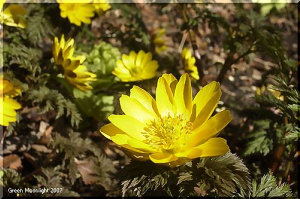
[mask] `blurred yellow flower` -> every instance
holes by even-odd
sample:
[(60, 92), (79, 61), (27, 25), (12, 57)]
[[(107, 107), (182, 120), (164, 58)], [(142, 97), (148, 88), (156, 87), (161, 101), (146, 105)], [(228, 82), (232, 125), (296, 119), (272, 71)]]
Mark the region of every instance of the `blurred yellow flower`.
[(75, 49), (74, 39), (69, 38), (66, 42), (63, 34), (60, 40), (59, 41), (57, 37), (54, 38), (53, 51), (52, 49), (55, 64), (62, 66), (64, 76), (68, 82), (77, 88), (83, 91), (91, 90), (92, 88), (89, 84), (90, 81), (95, 81), (96, 79), (96, 75), (92, 73), (88, 72), (86, 66), (82, 65), (83, 61), (84, 63), (85, 57), (83, 56), (73, 56)]
[(181, 55), (183, 62), (184, 66), (184, 70), (188, 72), (192, 78), (197, 79), (195, 80), (199, 80), (199, 77), (198, 70), (195, 64), (196, 62), (196, 61), (195, 57), (193, 57), (189, 49), (188, 48), (184, 48), (182, 51)]
[(116, 64), (117, 66), (112, 73), (124, 82), (130, 82), (143, 80), (148, 79), (155, 77), (158, 66), (159, 68), (157, 61), (153, 60), (152, 59), (152, 55), (150, 52), (146, 53), (142, 50), (140, 50), (137, 55), (134, 51), (130, 51), (129, 55), (123, 54), (121, 60), (117, 60)]
[(8, 123), (14, 122), (16, 121), (16, 117), (17, 115), (16, 110), (21, 108), (21, 106), (18, 102), (11, 98), (18, 95), (21, 93), (21, 89), (19, 87), (15, 87), (10, 81), (3, 79), (3, 76), (0, 76), (0, 113), (1, 117), (0, 121), (0, 125), (4, 126), (8, 126), (10, 124)]
[(80, 57), (76, 57), (74, 58), (69, 58), (65, 60), (64, 61), (62, 66), (64, 70), (64, 76), (69, 83), (75, 87), (83, 91), (91, 90), (93, 88), (89, 84), (90, 81), (95, 81), (96, 79), (96, 75), (90, 72), (88, 72), (86, 66), (82, 65), (82, 64), (85, 59), (86, 58)]
[(27, 24), (26, 19), (25, 21), (24, 17), (26, 13), (26, 9), (21, 6), (14, 4), (9, 5), (2, 13), (3, 4), (4, 6), (5, 1), (1, 0), (0, 5), (0, 23), (2, 23), (8, 26), (18, 27), (21, 28), (25, 28)]
[(74, 3), (74, 0), (57, 0), (58, 4), (59, 2), (59, 7), (61, 11), (60, 13), (62, 18), (68, 18), (70, 22), (78, 26), (81, 26), (81, 23), (85, 23), (87, 24), (91, 23), (91, 19), (94, 15), (95, 9), (93, 5), (89, 3), (92, 1), (88, 0), (81, 0), (80, 3)]
[(93, 0), (93, 5), (95, 9), (98, 14), (99, 15), (104, 14), (102, 13), (110, 9), (111, 8), (110, 4), (106, 1), (108, 0)]
[(191, 82), (188, 74), (182, 75), (179, 81), (172, 74), (164, 74), (158, 81), (156, 91), (156, 100), (148, 93), (139, 87), (135, 86), (130, 90), (130, 96), (124, 95), (120, 98), (120, 105), (125, 115), (111, 115), (107, 118), (112, 122), (102, 127), (100, 131), (103, 135), (117, 144), (129, 150), (133, 157), (142, 160), (150, 159), (152, 162), (171, 166), (171, 167), (180, 165), (194, 158), (212, 156), (219, 156), (228, 152), (229, 148), (225, 139), (216, 137), (218, 134), (232, 119), (229, 111), (225, 110), (216, 114), (212, 118), (211, 116), (219, 101), (221, 94), (220, 84), (216, 82), (212, 82), (199, 91), (193, 100), (192, 93)]
[(261, 95), (265, 92), (268, 92), (272, 94), (273, 96), (282, 101), (284, 101), (284, 96), (281, 95), (281, 92), (276, 90), (272, 89), (272, 85), (271, 84), (267, 84), (267, 86), (264, 85), (260, 88), (257, 87), (256, 89), (256, 93), (257, 95)]
[(57, 37), (54, 38), (53, 50), (52, 48), (52, 50), (55, 63), (55, 64), (59, 65), (63, 65), (62, 64), (64, 60), (69, 58), (72, 57), (75, 49), (74, 44), (74, 39), (70, 38), (66, 41), (65, 40), (64, 35), (62, 35), (60, 40), (59, 42)]
[(166, 34), (166, 30), (162, 28), (155, 30), (154, 33), (154, 37), (153, 41), (155, 45), (155, 50), (157, 54), (158, 52), (158, 54), (163, 52), (167, 50), (167, 47), (165, 43), (165, 38), (164, 38)]

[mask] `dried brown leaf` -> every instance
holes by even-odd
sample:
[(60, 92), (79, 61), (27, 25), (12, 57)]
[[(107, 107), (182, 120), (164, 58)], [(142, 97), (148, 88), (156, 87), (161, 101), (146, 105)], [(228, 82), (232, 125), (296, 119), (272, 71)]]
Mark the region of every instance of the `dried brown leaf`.
[(75, 158), (74, 161), (77, 166), (78, 171), (79, 171), (82, 176), (84, 183), (88, 185), (89, 184), (94, 184), (97, 180), (97, 179), (96, 175), (94, 171), (95, 165), (93, 160), (91, 159), (79, 160)]
[(1, 159), (0, 163), (0, 167), (15, 169), (18, 170), (16, 169), (22, 168), (22, 164), (21, 160), (19, 156), (15, 154), (10, 154), (12, 155), (8, 155), (3, 158), (0, 158), (4, 160), (2, 161)]
[(37, 151), (40, 152), (44, 153), (48, 153), (53, 152), (51, 151), (53, 150), (49, 149), (43, 145), (36, 144), (32, 144), (31, 147)]

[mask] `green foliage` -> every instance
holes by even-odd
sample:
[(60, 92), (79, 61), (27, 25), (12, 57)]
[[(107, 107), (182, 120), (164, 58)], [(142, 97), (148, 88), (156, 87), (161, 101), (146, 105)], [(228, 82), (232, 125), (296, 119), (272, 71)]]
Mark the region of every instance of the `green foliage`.
[(63, 177), (60, 166), (56, 166), (58, 167), (50, 168), (42, 168), (41, 175), (36, 175), (34, 176), (37, 181), (39, 186), (41, 187), (50, 188), (63, 188), (57, 193), (51, 193), (50, 191), (44, 194), (35, 194), (45, 197), (51, 197), (55, 196), (56, 197), (61, 196), (66, 197), (70, 196), (74, 197), (75, 196), (79, 196), (79, 194), (74, 191), (70, 190), (71, 189), (65, 181), (65, 177)]
[(269, 174), (262, 176), (260, 183), (258, 183), (254, 180), (252, 184), (253, 188), (252, 189), (252, 197), (282, 197), (291, 196), (291, 194), (289, 186), (285, 184), (284, 183), (279, 186), (277, 184), (276, 179), (273, 175)]
[(116, 61), (122, 57), (118, 48), (114, 47), (110, 44), (105, 42), (101, 42), (100, 44), (95, 45), (88, 55), (86, 60), (88, 69), (99, 77), (104, 76), (111, 75), (111, 74), (113, 70), (116, 66)]
[[(265, 16), (269, 14), (272, 10), (276, 10), (278, 11), (282, 9), (286, 6), (286, 3), (281, 2), (283, 1), (277, 0), (272, 0), (274, 1), (270, 1), (273, 3), (269, 3), (261, 4), (261, 8), (260, 10), (262, 15)], [(258, 2), (260, 2), (259, 0)]]
[(187, 163), (180, 167), (174, 168), (170, 168), (153, 164), (149, 162), (133, 162), (122, 170), (122, 188), (123, 196), (128, 192), (140, 197), (144, 195), (147, 196), (153, 196), (153, 194), (157, 193), (173, 196), (229, 196), (241, 189), (244, 190), (248, 190), (250, 186), (249, 171), (240, 159), (235, 155), (231, 153), (228, 153), (223, 156), (219, 157), (201, 158)]
[(260, 179), (260, 183), (255, 180), (252, 181), (252, 185), (250, 193), (242, 193), (237, 195), (240, 197), (249, 197), (253, 198), (262, 197), (266, 198), (273, 197), (292, 197), (292, 194), (290, 188), (287, 184), (283, 183), (279, 185), (278, 184), (276, 178), (270, 173), (269, 173), (265, 175)]
[(126, 29), (125, 31), (121, 31), (119, 27), (115, 27), (115, 31), (116, 35), (122, 42), (124, 46), (128, 46), (132, 50), (138, 50), (143, 49), (145, 50), (149, 48), (150, 40), (147, 29), (144, 23), (140, 9), (137, 8), (136, 5), (132, 4), (113, 4), (112, 6), (117, 9), (121, 9), (120, 21), (126, 21), (125, 25)]
[[(5, 187), (15, 188), (19, 188), (20, 186), (24, 185), (23, 179), (17, 171), (13, 169), (1, 169), (1, 175), (2, 175), (0, 179), (0, 186)], [(4, 191), (6, 191), (5, 189)]]
[(63, 156), (62, 161), (62, 168), (66, 168), (68, 172), (68, 178), (72, 185), (76, 181), (81, 175), (85, 184), (98, 184), (105, 188), (108, 191), (112, 191), (116, 183), (117, 182), (111, 179), (111, 174), (115, 173), (116, 171), (111, 160), (105, 157), (96, 145), (88, 138), (82, 138), (79, 133), (74, 132), (70, 130), (68, 133), (68, 137), (64, 137), (59, 134), (56, 134), (51, 143), (51, 144), (54, 149), (58, 149), (58, 153)]
[(70, 100), (66, 99), (63, 95), (56, 90), (53, 90), (48, 88), (44, 86), (40, 87), (40, 88), (28, 91), (28, 100), (32, 101), (33, 104), (37, 104), (41, 105), (39, 107), (42, 113), (55, 110), (57, 112), (56, 117), (57, 118), (58, 118), (64, 115), (64, 114), (71, 119), (71, 125), (74, 126), (78, 126), (81, 119), (80, 113), (78, 111), (75, 104), (73, 104)]
[[(82, 112), (86, 114), (87, 116), (92, 117), (98, 121), (104, 120), (106, 118), (111, 114), (112, 114), (114, 110), (113, 101), (113, 96), (111, 96), (100, 94), (95, 94), (91, 91), (85, 92), (83, 92), (77, 89), (73, 89), (73, 95), (75, 98), (75, 102), (81, 111)], [(93, 106), (90, 105), (93, 104)]]
[(28, 8), (27, 6), (27, 11), (29, 16), (27, 20), (27, 26), (25, 30), (26, 32), (27, 38), (31, 44), (35, 46), (39, 44), (43, 43), (43, 39), (47, 37), (50, 38), (54, 35), (53, 31), (54, 29), (48, 16), (49, 15), (45, 15), (46, 10), (42, 4), (29, 4)]
[(274, 146), (273, 143), (275, 129), (269, 127), (273, 127), (270, 124), (270, 120), (261, 120), (254, 122), (254, 129), (251, 135), (250, 133), (247, 138), (250, 140), (247, 143), (246, 149), (244, 153), (244, 155), (249, 155), (255, 153), (259, 153), (265, 156), (266, 155), (272, 150)]
[(36, 75), (37, 76), (40, 72), (41, 74), (40, 59), (42, 58), (42, 54), (41, 50), (34, 48), (28, 47), (22, 44), (11, 43), (9, 44), (4, 44), (3, 48), (4, 60), (4, 66), (16, 65), (21, 68), (25, 69), (31, 74), (30, 79), (34, 80)]

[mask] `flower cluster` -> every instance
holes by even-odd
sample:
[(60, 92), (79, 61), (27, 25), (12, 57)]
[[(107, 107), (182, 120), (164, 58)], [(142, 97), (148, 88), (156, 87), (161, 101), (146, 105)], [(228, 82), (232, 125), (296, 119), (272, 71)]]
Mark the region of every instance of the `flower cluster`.
[(83, 61), (84, 63), (85, 57), (83, 56), (73, 56), (75, 48), (74, 39), (69, 38), (66, 42), (63, 34), (60, 40), (60, 42), (56, 36), (54, 40), (53, 51), (53, 55), (55, 64), (62, 66), (64, 76), (68, 82), (77, 88), (83, 91), (90, 90), (93, 88), (89, 85), (90, 80), (91, 81), (95, 81), (96, 75), (92, 73), (88, 72), (86, 66), (82, 65)]
[(59, 4), (59, 7), (61, 11), (61, 17), (69, 19), (70, 23), (74, 24), (81, 27), (81, 23), (90, 24), (91, 22), (91, 18), (94, 17), (96, 11), (97, 12), (99, 16), (100, 15), (104, 12), (111, 8), (111, 7), (107, 2), (106, 0), (93, 0), (92, 2), (89, 0), (83, 0), (79, 2), (81, 3), (76, 3), (75, 4), (73, 0), (57, 0)]
[(153, 163), (165, 164), (172, 166), (180, 165), (190, 160), (198, 157), (217, 156), (225, 154), (229, 149), (225, 139), (215, 137), (231, 120), (231, 116), (229, 111), (225, 110), (211, 117), (212, 114), (217, 105), (221, 95), (220, 85), (216, 82), (210, 83), (197, 93), (194, 99), (192, 99), (192, 90), (189, 76), (185, 74), (181, 77), (179, 81), (171, 74), (164, 74), (158, 81), (156, 89), (156, 100), (148, 93), (139, 87), (135, 86), (131, 89), (130, 96), (124, 95), (120, 98), (120, 105), (125, 115), (110, 115), (108, 118), (111, 123), (103, 126), (100, 130), (103, 135), (117, 144), (129, 150), (131, 155), (136, 158), (145, 160), (150, 159)]
[(3, 6), (5, 2), (5, 1), (1, 0), (0, 5), (0, 21), (1, 25), (2, 23), (8, 26), (23, 28), (25, 28), (27, 24), (27, 23), (24, 17), (26, 13), (26, 10), (22, 6), (13, 4), (9, 5), (2, 13)]
[(18, 102), (13, 99), (12, 98), (20, 94), (22, 90), (18, 87), (13, 85), (10, 81), (3, 79), (3, 76), (0, 76), (0, 114), (1, 116), (0, 125), (4, 126), (8, 126), (10, 122), (15, 122), (16, 120), (17, 115), (16, 110), (21, 108), (21, 106)]
[(188, 48), (184, 48), (182, 51), (181, 55), (183, 62), (184, 66), (184, 70), (188, 72), (192, 78), (197, 79), (195, 80), (199, 80), (199, 76), (197, 68), (195, 64), (196, 60), (195, 57), (193, 57), (189, 49)]

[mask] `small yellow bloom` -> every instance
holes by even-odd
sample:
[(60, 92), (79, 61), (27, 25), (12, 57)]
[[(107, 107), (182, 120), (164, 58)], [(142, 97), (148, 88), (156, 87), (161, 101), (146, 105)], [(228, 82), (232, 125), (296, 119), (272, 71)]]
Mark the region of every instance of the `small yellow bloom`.
[(95, 12), (94, 14), (95, 9), (93, 5), (89, 3), (91, 1), (89, 0), (81, 0), (80, 3), (74, 3), (74, 0), (57, 0), (58, 4), (59, 2), (59, 7), (61, 11), (61, 17), (66, 18), (66, 16), (69, 20), (71, 24), (72, 23), (78, 26), (81, 26), (81, 23), (91, 24), (91, 18), (94, 16)]
[(179, 81), (172, 74), (164, 74), (158, 81), (156, 91), (156, 100), (148, 93), (139, 87), (135, 86), (131, 89), (130, 96), (124, 95), (120, 98), (120, 105), (125, 115), (111, 115), (107, 118), (112, 122), (102, 127), (100, 131), (103, 135), (117, 144), (129, 150), (133, 156), (138, 159), (145, 160), (150, 159), (153, 163), (165, 164), (172, 166), (180, 165), (194, 158), (212, 156), (219, 156), (224, 154), (230, 150), (225, 139), (215, 137), (232, 119), (229, 111), (225, 110), (216, 114), (212, 118), (211, 116), (219, 101), (221, 94), (220, 84), (216, 82), (212, 82), (199, 91), (193, 100), (192, 93), (191, 82), (188, 74), (182, 75)]
[(89, 84), (90, 81), (95, 81), (96, 79), (96, 75), (90, 72), (88, 72), (86, 66), (82, 65), (82, 63), (84, 60), (77, 57), (74, 58), (70, 58), (66, 60), (64, 60), (63, 65), (62, 64), (64, 71), (64, 76), (68, 82), (74, 86), (75, 87), (83, 91), (91, 90), (92, 88)]
[(155, 77), (158, 66), (159, 68), (157, 61), (153, 60), (152, 59), (152, 55), (150, 52), (146, 53), (142, 50), (140, 50), (137, 55), (134, 51), (130, 51), (129, 55), (123, 54), (122, 56), (122, 60), (117, 60), (116, 64), (117, 66), (112, 73), (119, 78), (124, 82), (130, 82), (143, 80), (148, 79)]
[(98, 14), (98, 15), (102, 15), (103, 13), (111, 8), (110, 4), (106, 1), (108, 0), (93, 0), (93, 5), (95, 9)]
[(199, 80), (199, 77), (198, 70), (195, 64), (196, 62), (196, 61), (195, 57), (193, 57), (189, 49), (188, 48), (184, 48), (181, 54), (181, 55), (183, 62), (184, 66), (184, 70), (188, 72), (192, 78), (197, 79), (195, 80)]
[(284, 96), (282, 96), (280, 91), (275, 90), (271, 88), (272, 86), (271, 84), (267, 84), (267, 86), (264, 86), (264, 85), (260, 88), (256, 88), (256, 93), (257, 95), (261, 95), (265, 92), (268, 92), (272, 94), (273, 96), (282, 101), (284, 101)]
[(89, 90), (93, 89), (92, 88), (89, 84), (90, 81), (95, 81), (96, 79), (96, 75), (92, 73), (88, 72), (86, 66), (82, 65), (83, 61), (84, 63), (85, 57), (83, 56), (76, 56), (76, 57), (72, 54), (74, 54), (75, 48), (74, 39), (69, 38), (66, 42), (63, 35), (61, 36), (60, 42), (57, 37), (55, 37), (53, 47), (53, 51), (52, 49), (55, 64), (62, 66), (64, 76), (68, 82), (77, 88), (84, 91)]
[(0, 5), (0, 23), (4, 23), (5, 25), (14, 27), (25, 28), (27, 24), (26, 19), (25, 21), (24, 17), (26, 13), (26, 9), (21, 6), (14, 4), (9, 5), (2, 13), (3, 4), (4, 6), (5, 1), (1, 0)]
[(63, 61), (73, 56), (75, 49), (74, 39), (69, 38), (66, 42), (63, 34), (59, 42), (57, 37), (55, 37), (52, 51), (53, 53), (54, 60), (56, 65), (62, 65)]
[(154, 32), (154, 37), (153, 41), (155, 45), (155, 50), (157, 54), (158, 52), (158, 54), (163, 52), (167, 50), (167, 47), (165, 43), (165, 38), (164, 38), (166, 34), (166, 30), (162, 28), (158, 29)]
[(0, 121), (0, 125), (4, 126), (8, 126), (10, 124), (8, 123), (14, 122), (16, 121), (16, 117), (17, 115), (16, 110), (21, 108), (21, 106), (18, 102), (11, 98), (18, 95), (21, 93), (21, 89), (19, 87), (15, 87), (10, 81), (3, 79), (3, 76), (0, 76), (0, 113), (1, 117)]

